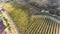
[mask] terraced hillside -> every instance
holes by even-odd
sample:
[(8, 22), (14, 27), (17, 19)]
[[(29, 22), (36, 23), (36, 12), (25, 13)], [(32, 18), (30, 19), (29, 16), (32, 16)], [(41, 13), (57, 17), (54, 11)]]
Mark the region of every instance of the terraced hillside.
[(31, 23), (29, 23), (26, 31), (24, 34), (59, 34), (59, 25), (54, 21), (49, 18), (38, 16), (40, 17), (36, 16), (32, 16), (31, 19)]

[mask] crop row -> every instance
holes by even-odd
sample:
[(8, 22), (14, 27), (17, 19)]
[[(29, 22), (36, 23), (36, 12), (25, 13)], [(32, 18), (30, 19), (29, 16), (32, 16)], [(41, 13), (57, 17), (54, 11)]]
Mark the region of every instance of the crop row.
[(44, 17), (40, 17), (36, 16), (38, 17), (33, 16), (32, 19), (31, 23), (33, 24), (28, 23), (30, 24), (27, 25), (30, 25), (24, 34), (59, 34), (59, 25), (54, 21), (49, 18)]

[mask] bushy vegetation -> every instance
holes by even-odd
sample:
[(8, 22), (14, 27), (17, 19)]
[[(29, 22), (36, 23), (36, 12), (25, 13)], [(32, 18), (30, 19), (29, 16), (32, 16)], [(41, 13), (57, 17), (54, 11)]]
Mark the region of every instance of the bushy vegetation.
[(5, 4), (4, 7), (8, 12), (13, 19), (16, 23), (19, 29), (21, 30), (19, 31), (23, 33), (26, 29), (28, 21), (29, 9), (28, 7), (27, 9), (27, 5), (22, 5), (10, 4)]

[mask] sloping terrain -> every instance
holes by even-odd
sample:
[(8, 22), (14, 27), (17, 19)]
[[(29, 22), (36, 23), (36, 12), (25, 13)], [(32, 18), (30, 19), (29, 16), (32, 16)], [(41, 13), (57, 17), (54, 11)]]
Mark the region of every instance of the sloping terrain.
[(39, 16), (32, 16), (31, 19), (31, 23), (29, 23), (26, 31), (24, 34), (59, 34), (59, 26), (55, 21), (50, 19), (50, 18)]
[[(4, 8), (6, 9), (15, 22), (16, 22), (17, 26), (21, 33), (23, 34), (52, 34), (53, 33), (53, 34), (59, 34), (59, 25), (54, 21), (49, 18), (46, 18), (46, 17), (38, 17), (38, 16), (32, 16), (32, 15), (30, 15), (30, 12), (31, 10), (35, 11), (35, 10), (33, 10), (33, 9), (35, 9), (35, 8), (32, 8), (29, 6), (28, 5), (21, 5), (21, 4), (10, 4), (8, 3), (4, 5)], [(30, 10), (30, 9), (32, 9)], [(30, 8), (29, 8), (30, 7)], [(34, 12), (33, 12), (34, 13)], [(35, 13), (36, 13), (36, 12)], [(30, 19), (31, 18), (31, 19)]]

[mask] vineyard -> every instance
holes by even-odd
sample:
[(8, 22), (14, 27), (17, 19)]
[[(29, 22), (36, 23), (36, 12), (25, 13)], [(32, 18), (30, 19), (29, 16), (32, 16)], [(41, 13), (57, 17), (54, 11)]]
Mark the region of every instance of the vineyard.
[(49, 18), (38, 16), (40, 17), (36, 16), (32, 16), (31, 19), (31, 23), (29, 23), (26, 31), (25, 34), (59, 34), (59, 25), (54, 21)]
[(18, 6), (14, 4), (15, 5), (5, 4), (4, 7), (8, 12), (13, 19), (16, 23), (18, 28), (22, 34), (59, 34), (59, 25), (53, 20), (49, 18), (40, 16), (39, 17), (37, 16), (33, 16), (33, 14), (30, 18), (30, 22), (29, 19), (29, 8), (25, 8), (29, 6), (24, 6), (26, 5), (22, 6), (24, 5), (19, 6), (21, 5)]

